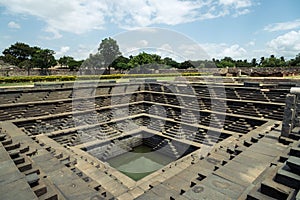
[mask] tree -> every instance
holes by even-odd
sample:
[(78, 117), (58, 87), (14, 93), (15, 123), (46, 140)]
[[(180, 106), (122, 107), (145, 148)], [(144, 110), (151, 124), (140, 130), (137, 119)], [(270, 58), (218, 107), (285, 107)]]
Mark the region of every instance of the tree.
[(60, 58), (59, 57), (58, 63), (63, 67), (69, 67), (69, 63), (73, 60), (74, 60), (74, 58), (69, 56), (64, 56)]
[(172, 58), (167, 57), (163, 59), (163, 62), (164, 64), (173, 68), (178, 68), (179, 67), (179, 63), (173, 60)]
[(271, 57), (267, 58), (262, 57), (261, 59), (260, 66), (263, 67), (282, 67), (286, 66), (286, 63), (284, 57), (278, 58), (275, 57), (275, 55), (271, 55), (269, 56)]
[(263, 64), (265, 61), (265, 57), (261, 57), (260, 60), (259, 66), (263, 66)]
[(121, 55), (121, 53), (118, 46), (117, 41), (109, 37), (110, 38), (107, 38), (103, 39), (99, 46), (98, 51), (99, 54), (102, 55), (103, 62), (106, 69), (107, 69), (107, 73), (110, 74), (110, 70), (112, 62)]
[(48, 73), (48, 68), (49, 68), (56, 65), (57, 63), (54, 57), (55, 52), (53, 50), (45, 49), (38, 49), (34, 54), (32, 58), (32, 60), (34, 63), (35, 67), (41, 68), (41, 71), (43, 75), (49, 74)]
[(4, 58), (5, 57), (14, 57), (15, 59), (8, 59), (9, 63), (10, 62), (13, 60), (13, 63), (10, 63), (11, 64), (17, 65), (22, 62), (26, 60), (30, 60), (35, 50), (35, 49), (29, 46), (28, 44), (18, 42), (12, 45), (8, 48), (3, 51)]
[(70, 70), (71, 71), (76, 70), (77, 68), (77, 70), (81, 67), (83, 62), (85, 62), (83, 60), (77, 61), (73, 59), (74, 60), (69, 61), (68, 65)]
[(129, 63), (128, 63), (131, 68), (132, 66), (132, 68), (144, 65), (149, 65), (153, 66), (154, 65), (161, 64), (164, 62), (161, 59), (161, 57), (155, 54), (150, 54), (143, 52), (135, 56), (131, 56), (130, 59)]
[(5, 63), (9, 63), (9, 64), (17, 66), (20, 62), (15, 56), (8, 54), (7, 54), (1, 58)]
[(112, 66), (115, 70), (119, 70), (122, 71), (130, 69), (130, 65), (128, 65), (128, 64), (130, 60), (130, 59), (123, 56), (120, 56), (114, 60), (111, 65), (111, 68)]
[(182, 69), (195, 68), (193, 64), (192, 64), (190, 60), (189, 61), (185, 61), (181, 63), (180, 62), (179, 68)]
[(81, 61), (76, 61), (73, 57), (69, 56), (65, 56), (61, 57), (58, 61), (58, 63), (63, 67), (71, 69), (69, 70), (72, 71), (80, 67), (83, 62), (83, 60)]
[(90, 53), (89, 58), (88, 58), (83, 62), (82, 66), (87, 69), (92, 70), (97, 70), (95, 69), (100, 68), (104, 67), (104, 63), (103, 59), (104, 60), (103, 56), (99, 53), (95, 53), (97, 54), (91, 54)]
[(300, 53), (298, 54), (297, 54), (295, 58), (290, 61), (290, 65), (293, 66), (300, 66)]
[(257, 65), (257, 61), (256, 58), (253, 58), (251, 62), (251, 66), (254, 67), (258, 66)]
[(221, 59), (222, 60), (218, 62), (217, 60), (216, 62), (216, 66), (220, 68), (233, 67), (235, 66), (235, 63), (231, 57), (223, 57), (225, 58)]
[(19, 63), (18, 67), (23, 68), (27, 70), (27, 74), (29, 77), (30, 73), (30, 69), (34, 67), (34, 63), (30, 60), (24, 60), (23, 62)]

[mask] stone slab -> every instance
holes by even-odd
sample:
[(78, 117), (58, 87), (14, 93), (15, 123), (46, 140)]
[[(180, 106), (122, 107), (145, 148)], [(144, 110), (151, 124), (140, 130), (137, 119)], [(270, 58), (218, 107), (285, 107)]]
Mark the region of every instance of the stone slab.
[(211, 189), (210, 187), (203, 185), (197, 185), (195, 186), (186, 192), (186, 193), (182, 195), (187, 198), (192, 200), (209, 199), (218, 199), (227, 200), (231, 199), (231, 198), (219, 192), (214, 189)]
[(291, 170), (299, 175), (300, 175), (300, 158), (292, 156), (290, 156), (287, 161), (287, 163), (286, 161), (287, 165), (291, 168)]
[(214, 172), (213, 173), (213, 174), (228, 180), (231, 182), (241, 185), (241, 186), (246, 187), (253, 182), (253, 177), (250, 177), (240, 172), (226, 168), (220, 168), (220, 169)]
[(163, 182), (163, 185), (167, 186), (167, 187), (172, 189), (179, 193), (180, 193), (181, 190), (184, 190), (185, 191), (190, 188), (191, 183), (189, 182), (191, 181), (187, 181), (183, 179), (182, 178), (177, 176), (174, 176), (172, 177), (167, 180)]
[(211, 175), (202, 181), (202, 184), (207, 186), (214, 190), (223, 194), (233, 199), (237, 199), (243, 192), (245, 189), (246, 188), (242, 186), (232, 182), (220, 177), (215, 175)]
[(11, 182), (12, 183), (5, 184), (5, 186), (1, 186), (0, 188), (0, 192), (1, 196), (0, 199), (3, 200), (21, 200), (19, 199), (26, 200), (34, 200), (38, 199), (27, 183), (25, 179), (19, 179), (19, 180)]
[(222, 168), (227, 168), (233, 170), (233, 171), (237, 171), (242, 174), (244, 174), (250, 177), (253, 177), (253, 180), (261, 174), (264, 169), (259, 166), (258, 167), (250, 166), (249, 166), (245, 164), (233, 161), (232, 161), (228, 163)]

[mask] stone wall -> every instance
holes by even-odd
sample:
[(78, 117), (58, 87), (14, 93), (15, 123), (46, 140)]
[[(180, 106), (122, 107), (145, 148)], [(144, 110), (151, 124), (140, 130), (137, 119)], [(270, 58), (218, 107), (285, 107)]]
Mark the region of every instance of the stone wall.
[[(168, 73), (190, 73), (197, 72), (204, 73), (221, 76), (232, 76), (245, 75), (253, 77), (266, 77), (270, 76), (275, 77), (292, 76), (300, 74), (300, 70), (299, 67), (274, 68), (261, 68), (258, 67), (254, 68), (210, 68), (188, 69), (163, 69), (155, 70), (139, 71), (139, 70), (127, 72), (128, 74), (139, 73), (161, 74)], [(48, 72), (49, 75), (80, 75), (101, 74), (105, 74), (105, 71), (102, 69), (90, 71), (88, 70), (83, 70), (78, 72), (76, 71), (71, 71), (68, 69), (49, 69)], [(0, 76), (27, 76), (28, 72), (24, 69), (14, 68), (0, 68)], [(42, 74), (40, 69), (30, 69), (30, 75), (37, 76)], [(116, 73), (120, 73), (119, 71), (111, 70), (112, 74)]]
[(294, 131), (298, 132), (298, 130), (293, 130), (298, 127), (300, 127), (299, 119), (300, 109), (300, 87), (293, 87), (295, 88), (291, 88), (291, 93), (287, 95), (286, 99), (286, 103), (284, 112), (284, 116), (282, 124), (282, 131), (281, 135), (285, 137), (290, 137), (290, 136), (292, 133)]
[[(98, 75), (105, 74), (105, 71), (102, 69), (90, 71), (90, 70), (75, 71), (71, 71), (68, 69), (48, 69), (47, 71), (47, 75), (65, 75), (69, 76), (76, 75)], [(0, 76), (26, 76), (28, 75), (28, 71), (26, 69), (12, 68), (13, 69), (7, 68), (0, 68)], [(43, 75), (41, 69), (31, 69), (30, 72), (30, 76), (38, 76)], [(120, 73), (119, 71), (111, 70), (112, 75), (113, 74)]]
[(245, 75), (253, 77), (277, 77), (292, 76), (299, 75), (300, 73), (300, 68), (298, 67), (284, 67), (265, 68), (267, 67), (262, 68), (258, 67), (254, 68), (248, 68), (244, 67), (246, 68), (201, 68), (197, 69), (181, 70), (183, 69), (173, 70), (169, 69), (167, 70), (165, 69), (159, 70), (159, 73), (189, 73), (196, 72), (205, 73), (222, 76), (234, 76)]

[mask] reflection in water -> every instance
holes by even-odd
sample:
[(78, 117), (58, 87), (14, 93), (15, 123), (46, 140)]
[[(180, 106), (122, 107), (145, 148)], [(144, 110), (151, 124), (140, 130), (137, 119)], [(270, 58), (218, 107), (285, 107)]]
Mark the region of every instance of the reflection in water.
[(137, 181), (154, 172), (166, 165), (174, 161), (176, 159), (160, 153), (156, 151), (150, 151), (153, 150), (149, 147), (145, 145), (140, 145), (142, 146), (135, 147), (132, 151), (107, 160), (108, 163), (113, 167), (117, 169), (129, 177), (136, 181)]

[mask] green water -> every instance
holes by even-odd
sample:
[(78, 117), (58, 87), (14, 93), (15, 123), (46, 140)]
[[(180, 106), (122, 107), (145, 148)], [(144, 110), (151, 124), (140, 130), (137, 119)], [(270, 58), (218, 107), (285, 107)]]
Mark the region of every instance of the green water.
[(166, 165), (174, 161), (175, 159), (154, 151), (151, 151), (151, 148), (147, 146), (143, 145), (136, 147), (132, 151), (113, 158), (108, 160), (107, 162), (113, 167), (117, 169), (124, 174), (136, 181), (141, 179), (150, 174), (156, 171)]

